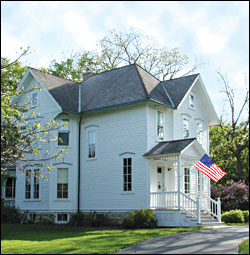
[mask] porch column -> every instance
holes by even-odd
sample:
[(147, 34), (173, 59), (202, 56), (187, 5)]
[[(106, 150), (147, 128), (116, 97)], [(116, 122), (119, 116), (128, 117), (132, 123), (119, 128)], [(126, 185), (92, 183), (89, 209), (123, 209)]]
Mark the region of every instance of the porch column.
[(178, 155), (178, 162), (177, 166), (178, 172), (178, 188), (177, 186), (178, 190), (177, 189), (178, 193), (178, 210), (180, 210), (180, 204), (181, 206), (180, 201), (180, 189), (181, 179), (180, 181), (181, 177), (181, 155)]

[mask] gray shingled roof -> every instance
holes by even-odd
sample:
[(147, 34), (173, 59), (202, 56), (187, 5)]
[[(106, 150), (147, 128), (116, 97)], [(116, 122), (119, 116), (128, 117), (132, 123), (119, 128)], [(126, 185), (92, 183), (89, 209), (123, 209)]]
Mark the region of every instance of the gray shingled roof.
[(199, 74), (196, 74), (184, 77), (161, 82), (156, 78), (142, 68), (135, 64), (132, 64), (108, 71), (96, 74), (89, 77), (82, 82), (78, 83), (49, 74), (43, 72), (34, 68), (30, 68), (33, 72), (64, 110), (70, 110), (78, 112), (79, 94), (79, 86), (81, 86), (81, 112), (85, 112), (115, 106), (141, 101), (149, 99), (153, 99), (170, 107), (177, 108), (179, 104)]
[(177, 78), (161, 82), (161, 85), (165, 87), (176, 108), (177, 108), (184, 97), (188, 91), (199, 74), (195, 74), (187, 76), (178, 78)]
[(169, 141), (161, 142), (159, 143), (148, 152), (142, 156), (152, 156), (168, 154), (175, 153), (179, 153), (195, 140), (197, 138), (191, 138), (189, 139), (185, 139)]
[(132, 103), (132, 102), (144, 100), (149, 98), (149, 93), (160, 81), (147, 72), (141, 68), (134, 64), (133, 64), (94, 75), (81, 83), (81, 111), (84, 112), (124, 104)]

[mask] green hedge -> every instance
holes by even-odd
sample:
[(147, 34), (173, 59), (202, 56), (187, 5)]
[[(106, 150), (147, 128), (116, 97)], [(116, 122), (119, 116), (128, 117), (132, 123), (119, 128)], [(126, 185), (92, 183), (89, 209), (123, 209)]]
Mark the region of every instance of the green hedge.
[(228, 223), (245, 223), (249, 222), (249, 211), (233, 210), (226, 212), (222, 214), (221, 218), (223, 222)]
[(13, 206), (6, 206), (2, 201), (1, 203), (1, 222), (4, 223), (19, 223), (21, 218), (21, 214), (17, 208)]
[(143, 209), (131, 212), (130, 212), (129, 216), (123, 220), (122, 226), (125, 228), (131, 229), (144, 228), (153, 228), (157, 227), (157, 220), (153, 211), (149, 209)]

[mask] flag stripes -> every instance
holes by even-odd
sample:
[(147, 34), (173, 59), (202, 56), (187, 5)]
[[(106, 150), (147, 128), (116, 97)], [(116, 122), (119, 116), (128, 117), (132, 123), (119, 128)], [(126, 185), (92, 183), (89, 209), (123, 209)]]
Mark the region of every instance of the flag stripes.
[(216, 182), (222, 178), (227, 173), (225, 172), (218, 166), (205, 154), (202, 158), (201, 160), (194, 164), (194, 167), (203, 173), (207, 176), (212, 180), (215, 182)]

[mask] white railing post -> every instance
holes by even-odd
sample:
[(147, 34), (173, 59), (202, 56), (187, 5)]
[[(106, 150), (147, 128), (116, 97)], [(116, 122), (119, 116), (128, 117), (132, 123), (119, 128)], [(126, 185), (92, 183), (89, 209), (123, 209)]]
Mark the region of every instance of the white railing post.
[(218, 222), (221, 222), (221, 204), (220, 197), (218, 197), (217, 202), (217, 210)]
[(197, 207), (197, 219), (198, 223), (201, 223), (200, 207), (200, 203), (199, 196), (196, 203)]
[(181, 180), (180, 182), (181, 170), (181, 155), (179, 155), (178, 158), (178, 167), (177, 165), (178, 171), (178, 188), (177, 186), (178, 190), (178, 209), (179, 211), (181, 207), (180, 202), (181, 197), (180, 196), (180, 188)]

